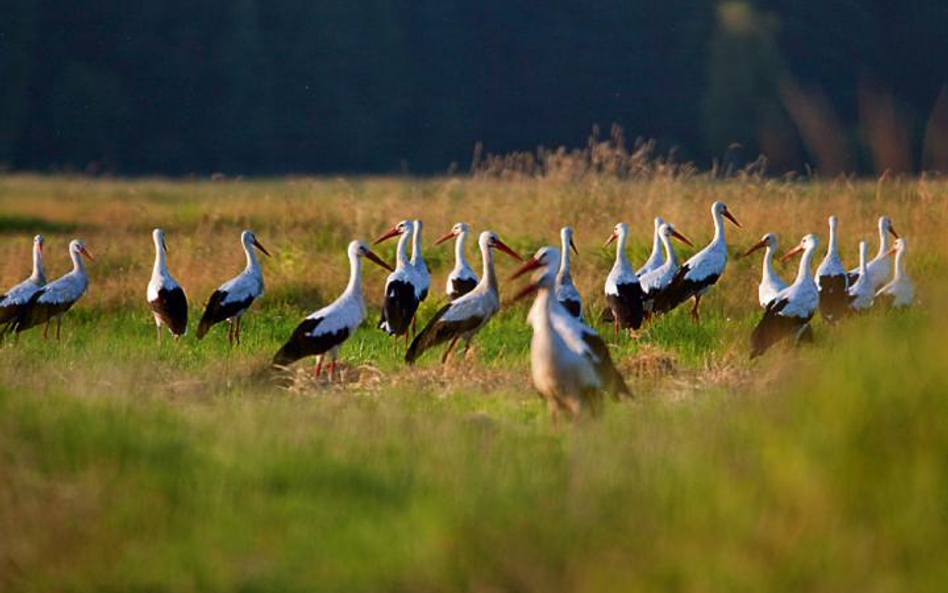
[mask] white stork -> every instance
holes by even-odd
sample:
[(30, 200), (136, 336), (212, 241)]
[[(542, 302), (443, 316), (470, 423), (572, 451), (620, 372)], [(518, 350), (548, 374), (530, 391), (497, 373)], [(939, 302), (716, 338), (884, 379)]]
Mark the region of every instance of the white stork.
[(837, 224), (837, 217), (833, 215), (828, 217), (829, 237), (827, 252), (816, 272), (816, 281), (820, 294), (820, 301), (819, 308), (823, 319), (829, 322), (835, 322), (847, 312), (849, 304), (848, 290), (849, 286), (849, 276), (841, 261), (838, 253)]
[(762, 265), (762, 275), (758, 290), (759, 303), (761, 307), (766, 309), (767, 305), (783, 290), (788, 287), (786, 283), (774, 270), (772, 264), (778, 245), (778, 240), (776, 235), (772, 233), (768, 233), (763, 236), (761, 240), (749, 249), (744, 255), (745, 258), (760, 249), (766, 248)]
[[(430, 274), (423, 256), (421, 241), (423, 224), (421, 220), (415, 219), (413, 222), (413, 228), (411, 265), (414, 271), (418, 293), (419, 302), (425, 301), (428, 295), (430, 284)], [(414, 329), (414, 317), (413, 319), (413, 331)]]
[(366, 313), (362, 288), (362, 256), (386, 269), (393, 270), (361, 241), (351, 241), (347, 251), (350, 267), (350, 277), (346, 288), (334, 302), (306, 317), (297, 327), (289, 339), (273, 357), (273, 366), (285, 367), (304, 357), (313, 355), (317, 356), (316, 377), (320, 375), (324, 354), (329, 353), (331, 360), (328, 373), (332, 381), (339, 348), (348, 338), (352, 336), (364, 319)]
[[(880, 288), (886, 281), (892, 269), (890, 258), (890, 235), (895, 238), (899, 238), (888, 216), (881, 216), (878, 220), (879, 248), (875, 257), (867, 262), (866, 269), (871, 287), (874, 292)], [(849, 284), (855, 283), (858, 269), (854, 269), (849, 271)]]
[(253, 231), (246, 230), (241, 233), (241, 243), (246, 256), (246, 267), (242, 272), (219, 287), (209, 298), (196, 333), (198, 339), (203, 338), (212, 326), (226, 320), (228, 324), (228, 341), (233, 345), (234, 339), (239, 346), (240, 338), (241, 318), (255, 300), (264, 294), (264, 285), (262, 271), (254, 251), (255, 247), (269, 257), (270, 253), (257, 240)]
[(895, 254), (893, 279), (874, 295), (889, 307), (899, 308), (911, 305), (914, 299), (914, 290), (913, 283), (904, 270), (904, 260), (907, 246), (905, 237), (896, 240), (889, 252)]
[(817, 309), (819, 301), (819, 292), (810, 268), (813, 257), (818, 244), (817, 238), (811, 234), (805, 235), (799, 245), (785, 254), (781, 260), (785, 260), (802, 251), (802, 255), (797, 276), (794, 282), (780, 293), (767, 305), (763, 317), (753, 331), (751, 337), (751, 358), (755, 358), (763, 354), (772, 346), (783, 339), (791, 337), (796, 341), (810, 337), (809, 322)]
[(182, 288), (169, 272), (166, 263), (166, 255), (167, 251), (162, 228), (155, 228), (152, 234), (156, 253), (152, 275), (147, 287), (146, 298), (154, 317), (159, 342), (162, 334), (162, 325), (166, 325), (175, 339), (185, 334), (187, 329), (188, 315), (188, 305), (186, 296)]
[(664, 261), (661, 265), (639, 277), (639, 281), (643, 292), (643, 306), (647, 315), (650, 313), (659, 294), (669, 286), (679, 267), (677, 255), (670, 239), (675, 238), (689, 246), (694, 246), (688, 238), (677, 232), (672, 224), (663, 222), (659, 230), (659, 234), (666, 256)]
[(446, 283), (446, 294), (451, 302), (471, 291), (478, 284), (478, 277), (466, 260), (465, 253), (465, 245), (470, 226), (463, 222), (457, 222), (450, 231), (437, 240), (436, 245), (440, 244), (452, 238), (456, 238), (455, 245), (455, 266), (449, 274)]
[(653, 244), (651, 253), (643, 266), (636, 271), (636, 275), (640, 278), (647, 273), (652, 271), (659, 267), (664, 263), (664, 259), (662, 251), (662, 244), (659, 230), (664, 221), (659, 215), (654, 218)]
[[(594, 330), (572, 315), (554, 298), (550, 298), (550, 290), (555, 284), (554, 275), (559, 265), (560, 255), (555, 247), (543, 247), (512, 275), (513, 279), (533, 270), (543, 268), (540, 276), (521, 291), (513, 300), (518, 300), (538, 290), (541, 292), (530, 311), (526, 320), (534, 327), (534, 346), (531, 350), (532, 370), (535, 384), (555, 414), (559, 408), (574, 412), (585, 403), (599, 402), (599, 391), (604, 390), (616, 398), (631, 397), (631, 393), (613, 362), (607, 346)], [(584, 378), (589, 383), (582, 385)]]
[(44, 331), (44, 340), (48, 337), (49, 324), (54, 318), (57, 322), (56, 339), (60, 339), (62, 317), (84, 294), (88, 286), (88, 278), (82, 258), (94, 259), (87, 250), (82, 240), (74, 239), (69, 243), (69, 252), (73, 265), (73, 270), (54, 281), (47, 284), (34, 294), (13, 320), (13, 329), (18, 334), (41, 323), (45, 324)]
[(871, 308), (874, 302), (874, 291), (871, 281), (871, 274), (868, 273), (867, 250), (867, 245), (866, 241), (860, 241), (859, 245), (860, 263), (858, 269), (858, 278), (847, 288), (848, 302), (848, 306), (851, 311), (862, 312)]
[(44, 240), (42, 235), (36, 235), (33, 240), (32, 251), (32, 272), (28, 278), (0, 295), (0, 325), (10, 323), (30, 300), (35, 293), (42, 289), (46, 282), (43, 264), (43, 246)]
[(407, 247), (416, 232), (416, 226), (413, 221), (407, 219), (398, 223), (375, 241), (376, 245), (396, 236), (400, 237), (396, 249), (396, 267), (386, 280), (384, 297), (381, 315), (378, 327), (390, 335), (408, 337), (408, 332), (421, 300), (422, 289), (418, 275), (408, 256)]
[(578, 256), (578, 251), (573, 240), (573, 229), (568, 226), (562, 228), (560, 234), (563, 257), (556, 256), (559, 261), (559, 268), (556, 274), (554, 286), (556, 299), (563, 308), (575, 318), (582, 318), (582, 299), (572, 280), (570, 270), (570, 249)]
[(522, 262), (522, 258), (511, 249), (492, 231), (485, 231), (480, 234), (478, 243), (481, 251), (483, 264), (483, 274), (477, 286), (470, 292), (440, 309), (411, 343), (405, 357), (406, 362), (413, 364), (422, 353), (435, 346), (450, 341), (449, 346), (441, 358), (443, 364), (459, 339), (465, 340), (464, 354), (466, 354), (472, 338), (490, 319), (499, 310), (499, 297), (497, 280), (494, 268), (493, 249), (499, 249), (517, 260)]
[(623, 222), (616, 224), (612, 233), (605, 243), (604, 248), (616, 241), (616, 256), (614, 264), (605, 282), (604, 289), (607, 304), (612, 314), (615, 337), (618, 337), (620, 327), (635, 330), (641, 327), (644, 315), (643, 306), (643, 292), (638, 279), (627, 258), (625, 251), (625, 247), (628, 235), (628, 225)]
[(692, 320), (698, 322), (700, 300), (713, 286), (723, 273), (727, 262), (727, 248), (725, 238), (724, 218), (727, 219), (739, 228), (741, 226), (729, 211), (726, 205), (720, 201), (715, 201), (710, 209), (715, 227), (715, 235), (709, 245), (690, 258), (678, 271), (667, 289), (663, 291), (655, 301), (654, 313), (664, 313), (673, 309), (690, 298), (694, 298), (694, 305), (691, 311)]

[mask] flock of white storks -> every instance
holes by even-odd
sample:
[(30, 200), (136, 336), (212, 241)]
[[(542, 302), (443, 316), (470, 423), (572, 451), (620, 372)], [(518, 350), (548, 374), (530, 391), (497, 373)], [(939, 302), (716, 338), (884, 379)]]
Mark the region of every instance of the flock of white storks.
[[(317, 378), (328, 355), (328, 380), (333, 381), (339, 348), (364, 321), (366, 313), (361, 280), (363, 257), (389, 270), (378, 328), (395, 337), (412, 338), (404, 358), (411, 365), (429, 349), (447, 343), (441, 359), (444, 363), (460, 340), (466, 353), (472, 339), (501, 307), (494, 264), (495, 249), (523, 261), (495, 232), (485, 230), (477, 237), (483, 263), (480, 278), (465, 259), (465, 242), (471, 228), (459, 222), (436, 243), (455, 240), (455, 266), (447, 276), (445, 290), (448, 301), (417, 334), (414, 328), (419, 304), (427, 298), (431, 280), (421, 249), (422, 222), (403, 219), (374, 243), (398, 237), (394, 269), (362, 242), (352, 240), (347, 249), (351, 272), (346, 288), (334, 302), (306, 317), (272, 359), (275, 368), (287, 367), (301, 358), (315, 356)], [(837, 218), (829, 216), (829, 249), (814, 275), (811, 266), (819, 241), (810, 233), (780, 259), (786, 260), (802, 252), (797, 277), (788, 285), (772, 268), (778, 239), (770, 232), (744, 254), (765, 249), (758, 298), (764, 314), (751, 335), (751, 357), (758, 357), (780, 340), (800, 341), (812, 338), (809, 322), (818, 310), (828, 323), (881, 302), (888, 307), (906, 307), (914, 301), (914, 288), (904, 269), (906, 245), (885, 215), (878, 220), (879, 251), (868, 261), (866, 241), (859, 242), (860, 266), (849, 271), (842, 265), (837, 248)], [(606, 343), (584, 319), (582, 299), (570, 276), (571, 251), (578, 254), (570, 227), (562, 228), (560, 248), (543, 246), (513, 274), (512, 279), (532, 272), (531, 280), (513, 300), (536, 294), (527, 319), (533, 330), (531, 349), (532, 379), (555, 417), (562, 411), (571, 417), (599, 409), (603, 392), (621, 398), (631, 394), (613, 362)], [(670, 223), (656, 217), (652, 253), (644, 265), (634, 270), (625, 254), (629, 228), (625, 223), (616, 224), (605, 245), (616, 243), (616, 260), (603, 285), (607, 307), (600, 318), (613, 324), (616, 339), (624, 328), (632, 333), (650, 320), (692, 299), (691, 318), (698, 323), (700, 302), (723, 274), (728, 257), (724, 220), (741, 226), (722, 201), (711, 206), (715, 235), (709, 244), (680, 265), (671, 239), (693, 244)], [(43, 236), (34, 237), (32, 275), (0, 296), (0, 339), (43, 324), (45, 339), (54, 320), (58, 340), (63, 315), (82, 297), (89, 283), (82, 257), (93, 259), (81, 239), (69, 242), (72, 271), (47, 284), (43, 269)], [(240, 235), (247, 262), (242, 272), (220, 286), (208, 299), (196, 333), (199, 340), (216, 324), (227, 321), (229, 342), (240, 344), (241, 317), (264, 291), (263, 275), (255, 250), (270, 254), (248, 229)], [(165, 326), (175, 339), (187, 333), (188, 305), (185, 292), (167, 270), (164, 231), (155, 228), (153, 235), (156, 256), (146, 295), (160, 339)]]

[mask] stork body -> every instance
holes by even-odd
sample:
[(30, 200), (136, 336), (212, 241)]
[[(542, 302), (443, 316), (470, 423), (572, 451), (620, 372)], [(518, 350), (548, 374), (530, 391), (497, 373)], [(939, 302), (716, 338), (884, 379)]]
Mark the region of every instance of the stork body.
[[(873, 292), (877, 291), (887, 280), (892, 271), (890, 244), (890, 236), (896, 238), (900, 237), (887, 216), (881, 216), (878, 221), (879, 247), (876, 256), (866, 263), (866, 273)], [(849, 272), (849, 284), (854, 283), (859, 272), (857, 268)]]
[(898, 238), (891, 250), (895, 253), (893, 279), (876, 293), (875, 297), (889, 307), (900, 308), (910, 306), (914, 300), (914, 286), (904, 269), (904, 261), (907, 247), (905, 237)]
[(68, 273), (54, 281), (47, 284), (33, 294), (25, 306), (21, 308), (13, 322), (13, 328), (17, 334), (40, 324), (44, 324), (44, 338), (48, 337), (49, 324), (53, 320), (57, 321), (56, 338), (59, 339), (63, 315), (87, 292), (88, 278), (82, 256), (92, 259), (83, 241), (76, 239), (69, 243), (69, 252), (74, 268)]
[(711, 211), (715, 229), (715, 235), (709, 245), (687, 260), (677, 272), (669, 285), (655, 300), (654, 313), (662, 313), (670, 311), (690, 298), (694, 298), (694, 305), (691, 311), (692, 320), (698, 321), (700, 301), (703, 296), (708, 293), (724, 272), (727, 261), (727, 249), (725, 237), (724, 221), (725, 217), (738, 227), (741, 226), (728, 210), (723, 202), (717, 201), (712, 206)]
[(447, 277), (445, 290), (449, 300), (453, 301), (473, 290), (478, 282), (478, 277), (467, 261), (465, 254), (465, 244), (470, 229), (466, 223), (458, 222), (453, 226), (451, 231), (440, 238), (436, 243), (437, 245), (455, 237), (455, 263), (454, 267)]
[(612, 314), (615, 336), (617, 337), (620, 328), (635, 330), (641, 327), (644, 315), (643, 302), (643, 292), (638, 278), (628, 260), (625, 251), (628, 234), (628, 224), (619, 222), (615, 227), (612, 234), (606, 243), (607, 247), (611, 242), (616, 241), (616, 256), (614, 264), (605, 282), (604, 291), (607, 304)]
[(860, 241), (859, 246), (860, 260), (860, 264), (858, 268), (858, 277), (854, 283), (848, 288), (848, 306), (850, 310), (857, 312), (867, 311), (873, 306), (875, 292), (872, 286), (871, 275), (868, 271), (867, 252), (867, 245), (865, 241)]
[(573, 229), (567, 226), (561, 229), (562, 256), (559, 263), (559, 268), (556, 274), (554, 286), (556, 300), (569, 314), (576, 318), (582, 318), (582, 299), (571, 278), (570, 263), (570, 249), (575, 253), (579, 253), (573, 241)]
[(156, 252), (152, 275), (147, 287), (146, 298), (153, 314), (156, 325), (158, 338), (160, 341), (163, 325), (166, 326), (175, 339), (185, 334), (187, 329), (188, 315), (188, 308), (187, 299), (183, 289), (169, 273), (166, 263), (166, 250), (163, 230), (155, 228), (153, 232), (153, 239)]
[(644, 295), (643, 300), (643, 307), (648, 315), (653, 308), (655, 300), (670, 284), (679, 268), (678, 259), (671, 241), (672, 237), (676, 238), (688, 245), (692, 245), (689, 239), (677, 232), (672, 224), (663, 222), (659, 230), (659, 235), (666, 257), (661, 265), (639, 277), (639, 281)]
[(331, 304), (318, 310), (305, 318), (297, 327), (288, 340), (275, 355), (273, 359), (273, 366), (287, 366), (306, 356), (317, 356), (316, 376), (320, 374), (324, 356), (328, 354), (330, 358), (329, 379), (333, 378), (339, 347), (351, 337), (365, 318), (365, 309), (362, 286), (362, 258), (365, 257), (384, 268), (392, 269), (360, 241), (352, 241), (349, 245), (347, 251), (350, 267), (350, 276), (347, 286), (340, 296)]
[(803, 251), (796, 280), (788, 287), (782, 291), (767, 305), (763, 317), (753, 331), (751, 338), (751, 358), (757, 357), (765, 353), (773, 345), (786, 338), (797, 340), (809, 335), (809, 323), (818, 307), (819, 301), (819, 292), (810, 268), (818, 242), (814, 235), (809, 234), (804, 237), (799, 246), (785, 254), (783, 259), (787, 259), (796, 253)]
[(482, 254), (483, 272), (481, 279), (473, 290), (439, 310), (412, 342), (405, 356), (405, 361), (412, 365), (423, 352), (445, 342), (451, 342), (441, 359), (444, 363), (458, 340), (465, 340), (465, 354), (473, 337), (490, 319), (499, 310), (499, 300), (498, 285), (494, 268), (493, 249), (497, 248), (518, 260), (522, 259), (500, 240), (496, 234), (490, 231), (483, 231), (479, 238), (479, 246)]
[(240, 340), (241, 318), (255, 300), (264, 295), (264, 284), (262, 271), (253, 248), (259, 249), (269, 257), (269, 253), (257, 240), (252, 230), (246, 230), (241, 233), (241, 244), (246, 256), (246, 266), (242, 272), (219, 287), (209, 298), (196, 333), (198, 339), (203, 338), (212, 326), (223, 321), (228, 323), (228, 339), (231, 344), (235, 341), (239, 346)]
[(816, 273), (816, 282), (820, 292), (820, 312), (823, 319), (829, 322), (835, 322), (847, 313), (849, 302), (848, 292), (849, 286), (849, 275), (842, 263), (838, 254), (837, 221), (836, 216), (830, 216), (828, 220), (829, 232), (829, 241), (826, 255), (818, 267)]
[(758, 287), (758, 298), (760, 306), (766, 309), (769, 303), (782, 291), (787, 287), (786, 282), (780, 278), (773, 268), (773, 258), (777, 249), (778, 243), (776, 235), (772, 233), (767, 233), (762, 237), (761, 241), (756, 244), (745, 253), (745, 257), (757, 250), (763, 248), (765, 249), (762, 266), (762, 273), (761, 280)]
[(42, 235), (36, 235), (33, 240), (32, 249), (32, 271), (29, 277), (4, 293), (0, 293), (0, 325), (7, 324), (14, 320), (34, 295), (46, 285), (46, 279), (43, 264), (43, 246), (44, 240)]
[(641, 279), (646, 274), (662, 266), (665, 261), (662, 250), (663, 248), (659, 230), (664, 221), (661, 217), (657, 216), (654, 219), (653, 244), (651, 252), (644, 265), (636, 271), (636, 275)]
[(407, 249), (415, 233), (414, 221), (403, 220), (376, 241), (376, 244), (395, 236), (399, 237), (396, 252), (396, 267), (386, 280), (382, 311), (378, 327), (395, 336), (407, 335), (420, 302), (422, 290), (414, 267), (409, 259)]

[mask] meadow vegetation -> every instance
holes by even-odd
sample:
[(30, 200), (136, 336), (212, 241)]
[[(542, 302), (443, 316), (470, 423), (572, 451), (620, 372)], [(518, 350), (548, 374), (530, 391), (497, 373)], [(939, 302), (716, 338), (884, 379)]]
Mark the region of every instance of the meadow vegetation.
[[(688, 170), (644, 169), (631, 176), (576, 174), (560, 167), (540, 177), (502, 166), (471, 177), (167, 180), (8, 175), (0, 178), (0, 286), (10, 286), (28, 273), (31, 236), (45, 234), (48, 278), (67, 271), (66, 243), (81, 236), (94, 256), (89, 294), (65, 317), (62, 342), (45, 342), (36, 330), (0, 347), (0, 590), (5, 591), (765, 591), (942, 591), (948, 579), (944, 556), (948, 546), (948, 371), (944, 359), (948, 183), (938, 178), (860, 180), (769, 179), (747, 174), (720, 180)], [(603, 305), (602, 284), (615, 252), (600, 247), (617, 220), (631, 225), (630, 259), (640, 264), (651, 248), (652, 217), (659, 213), (701, 246), (711, 237), (710, 203), (724, 199), (744, 228), (727, 230), (732, 258), (695, 326), (683, 309), (655, 322), (639, 339), (614, 342), (614, 355), (637, 397), (633, 402), (608, 405), (601, 419), (572, 426), (552, 426), (529, 383), (525, 306), (509, 306), (477, 337), (469, 359), (441, 367), (433, 354), (411, 369), (399, 361), (404, 348), (374, 328), (386, 272), (366, 266), (367, 323), (342, 349), (347, 381), (331, 387), (300, 370), (288, 383), (274, 380), (267, 362), (302, 316), (334, 299), (347, 280), (346, 243), (353, 238), (371, 240), (403, 217), (425, 221), (425, 254), (433, 273), (432, 295), (420, 310), (422, 323), (438, 308), (453, 249), (431, 244), (457, 220), (493, 230), (522, 255), (556, 241), (560, 225), (573, 225), (579, 250), (573, 276), (594, 318)], [(903, 314), (871, 314), (831, 328), (815, 322), (816, 344), (801, 349), (779, 348), (754, 363), (747, 360), (747, 338), (760, 313), (755, 301), (760, 259), (735, 257), (771, 230), (790, 248), (807, 231), (824, 238), (829, 213), (839, 216), (842, 256), (853, 267), (859, 238), (876, 243), (875, 218), (884, 212), (910, 241), (909, 272), (917, 283), (918, 307)], [(203, 340), (158, 343), (144, 297), (153, 259), (150, 229), (166, 228), (170, 270), (188, 291), (193, 325), (210, 291), (244, 265), (238, 233), (249, 226), (274, 256), (262, 261), (268, 292), (246, 317), (242, 345), (230, 350), (221, 326)], [(500, 257), (500, 276), (505, 280), (514, 264)], [(501, 294), (512, 295), (513, 284), (501, 281)], [(392, 245), (378, 249), (391, 261)], [(468, 259), (480, 266), (472, 243)], [(779, 270), (792, 278), (795, 263)]]

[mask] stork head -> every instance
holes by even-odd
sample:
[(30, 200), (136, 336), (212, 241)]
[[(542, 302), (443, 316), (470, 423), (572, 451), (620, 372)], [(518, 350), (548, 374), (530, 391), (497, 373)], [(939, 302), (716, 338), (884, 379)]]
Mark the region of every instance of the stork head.
[(43, 251), (44, 237), (40, 234), (36, 234), (33, 239), (33, 243), (34, 249), (38, 251), (41, 255)]
[(159, 228), (155, 228), (152, 233), (154, 242), (156, 246), (161, 248), (167, 254), (167, 249), (164, 238), (164, 233), (163, 229)]
[(899, 238), (899, 235), (894, 228), (889, 217), (885, 216), (881, 216), (878, 221), (879, 230), (881, 234), (890, 233), (895, 239)]
[(715, 201), (712, 206), (712, 215), (716, 218), (723, 217), (727, 219), (740, 229), (742, 227), (730, 212), (726, 204), (721, 201)]
[(663, 223), (659, 228), (660, 235), (667, 238), (674, 238), (691, 247), (694, 247), (693, 243), (686, 237), (678, 232), (671, 223)]
[(501, 240), (497, 234), (488, 230), (484, 230), (479, 237), (479, 244), (482, 250), (486, 248), (497, 249), (505, 253), (518, 261), (523, 261), (523, 258), (514, 251)]
[(258, 249), (267, 256), (270, 257), (270, 253), (257, 239), (254, 232), (249, 229), (242, 231), (241, 240), (246, 249), (250, 250), (253, 246)]
[(887, 251), (885, 255), (888, 256), (897, 253), (904, 252), (907, 246), (905, 237), (898, 237), (895, 241), (892, 247)]
[(831, 231), (835, 231), (837, 227), (838, 221), (836, 216), (831, 214), (828, 218), (828, 224), (829, 228)]
[(437, 240), (435, 244), (440, 244), (450, 239), (469, 232), (469, 226), (463, 222), (459, 222), (454, 224), (450, 231), (442, 236)]
[(665, 222), (661, 216), (656, 216), (654, 219), (654, 227), (657, 232), (660, 229), (661, 225)]
[(556, 247), (546, 246), (541, 248), (511, 275), (511, 280), (515, 279), (534, 270), (541, 270), (532, 281), (515, 294), (510, 302), (516, 302), (532, 294), (541, 289), (553, 289), (555, 274), (560, 262), (560, 252)]
[(781, 261), (786, 261), (798, 253), (802, 252), (806, 252), (808, 253), (814, 251), (818, 245), (818, 240), (814, 234), (807, 234), (802, 238), (800, 243), (781, 257)]
[(69, 245), (69, 249), (71, 256), (76, 256), (81, 255), (86, 257), (91, 261), (95, 260), (94, 259), (90, 252), (86, 249), (84, 241), (80, 239), (73, 239)]
[(621, 237), (625, 237), (628, 233), (628, 226), (625, 222), (620, 222), (615, 225), (611, 235), (609, 237), (604, 244), (603, 247), (607, 247), (613, 242)]
[(568, 245), (568, 247), (572, 250), (574, 254), (578, 255), (578, 251), (573, 240), (574, 230), (569, 226), (564, 226), (561, 230), (561, 239), (564, 245)]
[(761, 239), (761, 240), (744, 253), (742, 257), (747, 257), (756, 251), (765, 247), (775, 250), (777, 249), (778, 242), (777, 237), (774, 233), (766, 233)]
[(358, 257), (364, 257), (383, 268), (389, 271), (394, 271), (394, 268), (384, 261), (377, 255), (364, 243), (360, 241), (355, 240), (350, 242), (348, 249), (348, 254), (350, 259)]
[(416, 221), (406, 219), (401, 221), (391, 228), (385, 233), (375, 240), (374, 244), (379, 244), (391, 238), (407, 234), (413, 233), (415, 229), (415, 225)]

